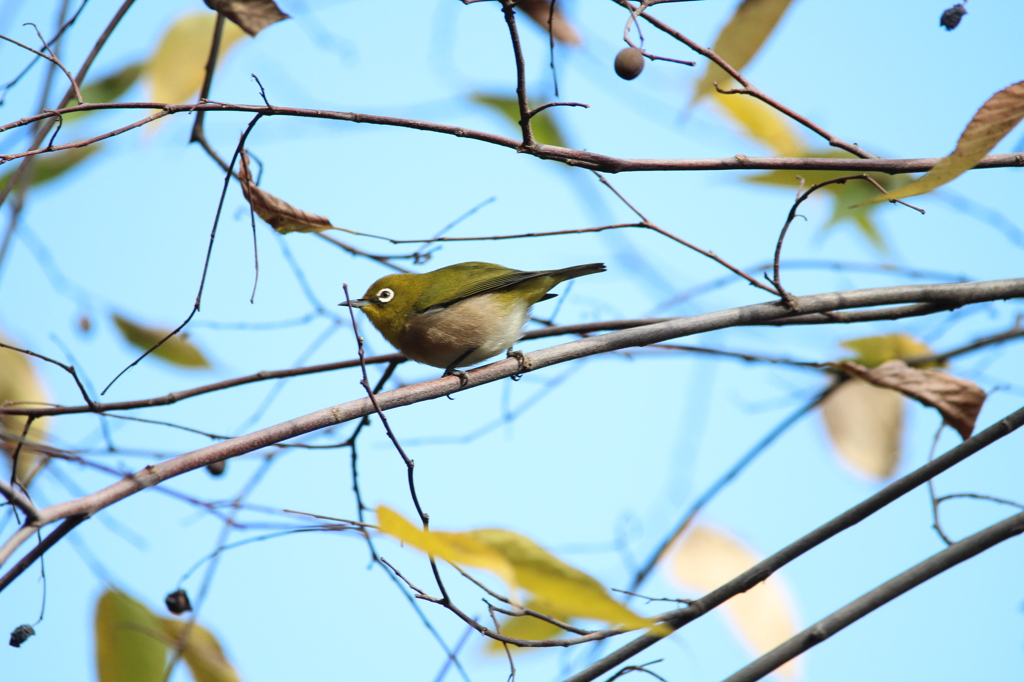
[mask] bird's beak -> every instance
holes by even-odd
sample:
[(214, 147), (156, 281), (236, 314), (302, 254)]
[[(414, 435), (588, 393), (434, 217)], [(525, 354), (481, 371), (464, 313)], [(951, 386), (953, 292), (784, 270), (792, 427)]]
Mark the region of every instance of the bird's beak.
[(366, 299), (351, 299), (344, 302), (337, 304), (340, 306), (345, 306), (353, 308), (360, 308), (369, 305), (370, 301)]

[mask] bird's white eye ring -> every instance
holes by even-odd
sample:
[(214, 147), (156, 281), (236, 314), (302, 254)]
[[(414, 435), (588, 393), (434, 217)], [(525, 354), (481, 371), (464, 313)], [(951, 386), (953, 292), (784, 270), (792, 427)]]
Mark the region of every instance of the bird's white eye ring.
[(379, 291), (377, 295), (377, 299), (379, 303), (387, 303), (391, 301), (394, 297), (394, 293), (392, 289), (388, 288), (384, 288)]

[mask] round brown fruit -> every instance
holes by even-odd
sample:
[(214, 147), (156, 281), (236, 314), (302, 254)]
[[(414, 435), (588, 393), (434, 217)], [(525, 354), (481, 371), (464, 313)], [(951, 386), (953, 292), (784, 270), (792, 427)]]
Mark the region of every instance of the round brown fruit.
[(644, 67), (644, 58), (641, 50), (634, 47), (627, 47), (620, 51), (616, 56), (614, 64), (614, 68), (617, 75), (626, 80), (631, 80), (636, 78), (642, 71)]

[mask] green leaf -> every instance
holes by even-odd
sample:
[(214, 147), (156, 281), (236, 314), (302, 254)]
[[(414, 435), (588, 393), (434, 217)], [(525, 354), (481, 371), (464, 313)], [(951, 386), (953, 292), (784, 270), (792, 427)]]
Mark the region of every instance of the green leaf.
[(94, 620), (96, 643), (96, 658), (100, 682), (159, 682), (163, 681), (168, 649), (163, 640), (159, 619), (142, 604), (120, 591), (109, 589), (98, 600)]
[(1024, 118), (1024, 81), (1020, 81), (996, 93), (980, 108), (962, 133), (953, 152), (942, 159), (922, 177), (900, 189), (871, 198), (866, 204), (921, 195), (947, 183), (973, 167)]
[[(471, 96), (471, 100), (488, 107), (497, 112), (514, 125), (516, 131), (520, 131), (520, 113), (518, 99), (514, 97), (505, 97), (476, 93)], [(553, 119), (549, 116), (549, 112), (545, 111), (531, 119), (533, 134), (538, 143), (564, 147), (566, 146), (564, 139)]]
[[(715, 40), (713, 50), (737, 71), (741, 71), (744, 67), (756, 54), (771, 34), (779, 20), (790, 5), (791, 0), (744, 0)], [(732, 78), (714, 63), (710, 63), (693, 96), (691, 104), (707, 94), (713, 92), (715, 81), (724, 88)]]
[(88, 103), (100, 103), (113, 102), (123, 95), (138, 79), (143, 69), (143, 63), (132, 63), (98, 81), (88, 83), (81, 89), (83, 100)]
[[(154, 350), (152, 354), (170, 363), (185, 367), (204, 368), (211, 366), (209, 362), (198, 348), (180, 335), (175, 335), (164, 342), (161, 346)], [(114, 314), (113, 319), (119, 330), (125, 339), (134, 346), (142, 350), (148, 351), (170, 333), (170, 329), (143, 326), (120, 315)]]
[[(879, 195), (878, 190), (864, 180), (852, 180), (845, 183), (828, 185), (817, 192), (832, 200), (832, 214), (822, 227), (823, 232), (846, 222), (851, 223), (860, 234), (879, 252), (885, 252), (888, 248), (874, 219), (875, 205), (864, 205), (866, 200)], [(745, 182), (777, 186), (792, 191), (800, 186), (801, 177), (805, 189), (815, 184), (839, 177), (852, 175), (848, 172), (830, 171), (799, 171), (777, 170), (746, 177)], [(886, 191), (896, 189), (909, 181), (905, 177), (880, 174), (868, 174)], [(851, 158), (848, 153), (837, 150), (807, 151), (806, 156), (816, 158)]]
[[(84, 160), (100, 150), (101, 145), (97, 143), (85, 147), (75, 148), (41, 154), (36, 156), (31, 170), (31, 178), (27, 186), (35, 186), (57, 178), (73, 168)], [(14, 169), (0, 176), (0, 192), (4, 189), (17, 169)]]
[[(924, 342), (909, 334), (902, 333), (863, 337), (842, 342), (841, 346), (856, 353), (855, 359), (857, 363), (869, 368), (873, 368), (895, 359), (909, 360), (934, 355), (934, 351)], [(939, 363), (931, 363), (921, 366), (930, 367), (940, 367)]]

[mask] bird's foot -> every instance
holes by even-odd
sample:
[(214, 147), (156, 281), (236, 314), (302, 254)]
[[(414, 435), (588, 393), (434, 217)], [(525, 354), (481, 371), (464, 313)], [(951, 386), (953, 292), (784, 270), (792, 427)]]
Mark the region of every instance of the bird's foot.
[(452, 376), (458, 377), (460, 384), (460, 388), (465, 388), (468, 384), (468, 376), (466, 372), (449, 366), (444, 372), (443, 377)]
[(518, 363), (518, 372), (510, 377), (515, 381), (521, 380), (522, 375), (532, 369), (532, 364), (529, 359), (525, 356), (523, 352), (514, 350), (510, 348), (507, 352), (506, 357), (509, 358), (515, 358)]

